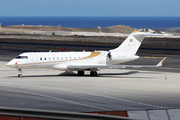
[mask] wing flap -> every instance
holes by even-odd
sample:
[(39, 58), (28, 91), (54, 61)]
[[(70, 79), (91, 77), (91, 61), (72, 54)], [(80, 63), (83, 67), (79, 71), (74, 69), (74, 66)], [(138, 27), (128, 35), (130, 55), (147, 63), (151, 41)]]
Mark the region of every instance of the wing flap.
[(112, 69), (127, 68), (135, 68), (150, 67), (157, 67), (159, 66), (151, 65), (79, 65), (73, 66), (75, 65), (71, 66), (67, 66), (68, 70), (81, 70), (92, 69), (96, 69), (100, 68), (101, 69), (105, 69), (109, 68)]
[(135, 68), (150, 67), (158, 67), (162, 66), (162, 65), (164, 62), (166, 58), (167, 57), (163, 58), (157, 65), (68, 65), (67, 68), (69, 70), (80, 70), (95, 69), (105, 69), (109, 68), (112, 69), (127, 68)]

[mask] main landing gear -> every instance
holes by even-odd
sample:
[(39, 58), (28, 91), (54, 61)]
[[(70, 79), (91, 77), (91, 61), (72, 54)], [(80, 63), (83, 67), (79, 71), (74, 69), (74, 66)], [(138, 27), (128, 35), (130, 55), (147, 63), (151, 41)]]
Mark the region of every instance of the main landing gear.
[(81, 76), (85, 75), (84, 74), (84, 71), (78, 71), (78, 75)]
[(90, 74), (92, 76), (97, 76), (97, 72), (95, 71), (91, 71)]
[(20, 69), (18, 69), (18, 78), (22, 78), (23, 77), (22, 74), (22, 70)]
[[(97, 76), (97, 72), (95, 71), (90, 71), (90, 75), (93, 76)], [(84, 74), (84, 71), (78, 71), (78, 75), (81, 76), (85, 75)]]

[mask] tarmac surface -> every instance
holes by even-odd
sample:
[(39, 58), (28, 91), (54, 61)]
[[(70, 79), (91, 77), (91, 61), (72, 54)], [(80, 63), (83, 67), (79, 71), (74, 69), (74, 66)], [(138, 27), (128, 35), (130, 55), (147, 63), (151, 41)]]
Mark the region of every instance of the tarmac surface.
[[(37, 109), (54, 110), (63, 111), (84, 112), (107, 111), (115, 111), (138, 110), (164, 109), (175, 108), (180, 108), (180, 86), (179, 88), (180, 80), (180, 60), (179, 62), (180, 56), (167, 56), (167, 59), (164, 63), (163, 67), (155, 68), (126, 69), (105, 69), (98, 71), (98, 77), (93, 77), (89, 75), (89, 72), (86, 72), (85, 76), (77, 76), (76, 72), (66, 72), (48, 69), (44, 69), (32, 70), (34, 69), (23, 70), (23, 78), (18, 78), (17, 75), (18, 73), (16, 69), (9, 68), (5, 66), (8, 61), (16, 56), (24, 50), (20, 50), (22, 49), (12, 51), (2, 50), (1, 48), (0, 55), (0, 99), (0, 106), (7, 107), (30, 108)], [(165, 55), (161, 56), (153, 55), (141, 55), (141, 59), (131, 62), (126, 63), (129, 64), (139, 64), (154, 65), (158, 63)]]

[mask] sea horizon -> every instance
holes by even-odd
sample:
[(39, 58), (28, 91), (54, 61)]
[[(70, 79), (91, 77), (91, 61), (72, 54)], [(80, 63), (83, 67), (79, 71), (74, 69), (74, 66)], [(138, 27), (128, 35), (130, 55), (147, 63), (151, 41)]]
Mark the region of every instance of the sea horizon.
[(0, 22), (2, 26), (21, 25), (40, 25), (57, 26), (59, 25), (63, 27), (85, 28), (96, 28), (99, 26), (103, 28), (106, 27), (118, 25), (124, 25), (129, 26), (135, 28), (143, 28), (141, 27), (153, 29), (164, 28), (169, 28), (180, 27), (180, 17), (166, 17), (168, 16), (160, 17), (157, 16), (153, 17), (134, 17), (136, 16), (120, 17), (116, 16), (112, 17), (100, 16), (102, 17), (94, 16), (95, 17), (88, 16), (84, 17), (78, 16), (79, 17), (63, 16), (60, 17), (56, 16), (11, 16), (1, 16), (0, 18)]

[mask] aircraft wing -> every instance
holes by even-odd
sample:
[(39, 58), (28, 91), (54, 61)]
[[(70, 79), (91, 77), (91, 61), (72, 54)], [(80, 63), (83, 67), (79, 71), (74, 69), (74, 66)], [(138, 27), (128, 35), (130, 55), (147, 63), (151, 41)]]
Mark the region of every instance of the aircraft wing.
[(158, 67), (162, 66), (162, 65), (166, 59), (166, 57), (164, 58), (156, 65), (71, 65), (67, 66), (68, 70), (79, 70), (94, 69), (98, 69), (96, 68), (104, 69), (107, 68), (105, 69), (109, 68), (113, 69), (124, 68), (135, 68), (150, 67)]

